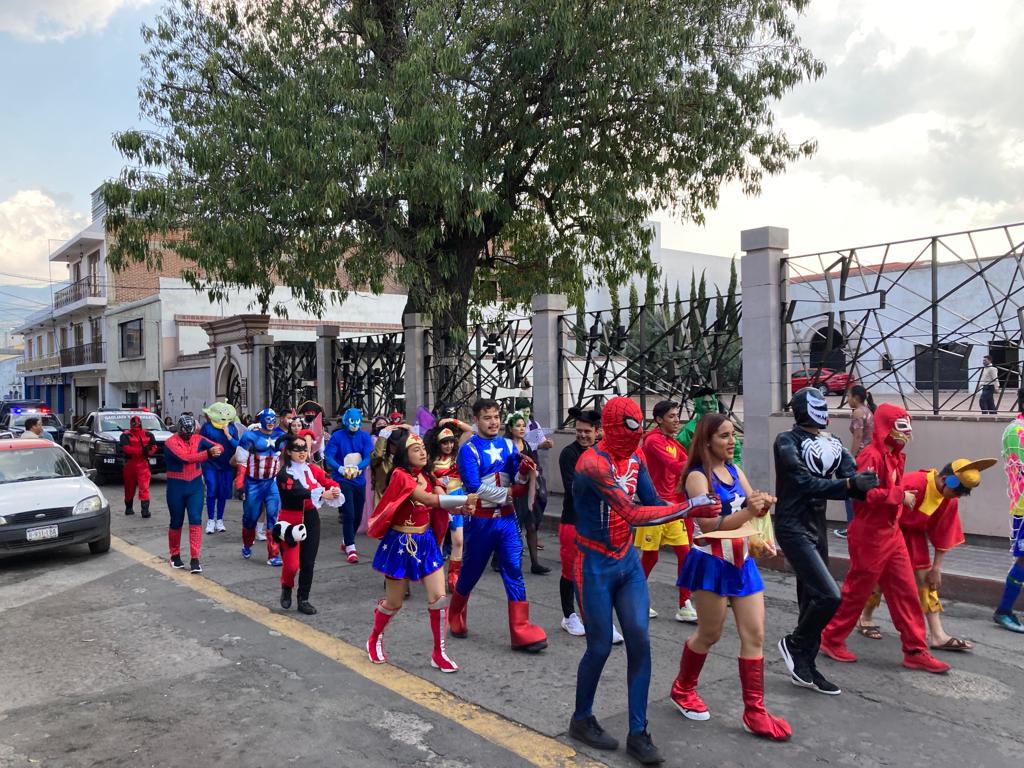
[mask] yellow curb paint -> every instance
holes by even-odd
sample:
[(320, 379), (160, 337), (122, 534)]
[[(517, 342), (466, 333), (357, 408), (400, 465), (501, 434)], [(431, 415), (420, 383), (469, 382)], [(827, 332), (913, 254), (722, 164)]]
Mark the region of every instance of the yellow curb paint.
[(112, 549), (140, 564), (176, 581), (259, 624), (275, 631), (338, 663), (365, 678), (511, 752), (538, 768), (598, 768), (605, 765), (577, 753), (572, 747), (461, 699), (434, 684), (391, 665), (374, 665), (368, 660), (365, 651), (293, 618), (274, 612), (260, 604), (240, 596), (205, 578), (197, 577), (186, 571), (168, 568), (166, 560), (115, 536), (112, 540)]

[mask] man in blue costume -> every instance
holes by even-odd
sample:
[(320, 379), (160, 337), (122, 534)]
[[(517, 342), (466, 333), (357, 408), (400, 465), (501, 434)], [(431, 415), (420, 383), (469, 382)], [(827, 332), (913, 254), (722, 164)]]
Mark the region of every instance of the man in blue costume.
[(362, 429), (363, 415), (360, 409), (352, 407), (346, 410), (342, 416), (340, 428), (333, 432), (324, 451), (324, 462), (331, 475), (341, 486), (344, 502), (338, 513), (343, 535), (342, 548), (350, 563), (359, 563), (355, 543), (355, 534), (360, 523), (365, 502), (366, 486), (365, 470), (369, 465), (374, 445), (372, 437)]

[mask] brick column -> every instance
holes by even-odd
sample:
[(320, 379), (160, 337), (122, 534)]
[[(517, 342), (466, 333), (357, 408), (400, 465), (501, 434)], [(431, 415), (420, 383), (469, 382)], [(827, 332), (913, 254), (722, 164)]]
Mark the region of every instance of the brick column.
[(419, 313), (411, 313), (403, 316), (405, 359), (405, 415), (411, 424), (420, 405), (431, 409), (433, 404), (426, 383), (426, 359), (432, 352), (427, 348), (426, 331), (433, 324), (430, 315)]
[(334, 417), (337, 411), (336, 390), (333, 373), (334, 355), (334, 344), (339, 334), (340, 328), (335, 325), (326, 324), (316, 326), (317, 396), (318, 402), (322, 405), (325, 411), (325, 419)]
[(540, 294), (533, 297), (531, 303), (533, 313), (532, 326), (533, 354), (532, 398), (532, 412), (538, 423), (549, 428), (557, 428), (564, 415), (558, 412), (560, 383), (559, 370), (559, 317), (566, 312), (568, 306), (567, 297), (561, 294)]
[(263, 409), (271, 405), (267, 400), (266, 350), (273, 346), (274, 340), (273, 336), (268, 334), (259, 334), (251, 337), (251, 351), (249, 356), (247, 376), (248, 376), (247, 390), (250, 413), (254, 416)]

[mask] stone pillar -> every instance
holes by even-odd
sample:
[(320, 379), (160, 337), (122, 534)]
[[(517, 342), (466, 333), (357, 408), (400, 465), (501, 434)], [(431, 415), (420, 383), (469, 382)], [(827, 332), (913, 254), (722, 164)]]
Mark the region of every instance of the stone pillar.
[(432, 319), (430, 315), (419, 313), (411, 313), (403, 316), (405, 359), (405, 403), (404, 410), (407, 421), (412, 422), (420, 405), (431, 409), (433, 404), (426, 386), (426, 371), (427, 359), (432, 353), (427, 344), (425, 331), (432, 326)]
[(334, 344), (340, 332), (339, 326), (326, 324), (316, 326), (317, 400), (323, 407), (325, 412), (324, 416), (325, 420), (335, 416), (337, 411), (336, 390), (334, 383), (333, 367), (334, 363)]
[(775, 488), (772, 458), (773, 436), (770, 425), (770, 416), (782, 410), (784, 340), (782, 332), (782, 259), (789, 244), (788, 229), (776, 227), (763, 227), (742, 231), (740, 248), (745, 252), (741, 260), (743, 396), (744, 424), (743, 467), (753, 487), (770, 491)]
[(259, 334), (251, 337), (251, 350), (248, 361), (248, 370), (244, 372), (248, 376), (247, 387), (247, 400), (250, 413), (253, 417), (264, 408), (273, 406), (267, 400), (267, 387), (266, 350), (274, 345), (274, 336), (267, 334)]
[(568, 304), (566, 296), (561, 294), (539, 294), (532, 297), (531, 308), (533, 312), (532, 327), (533, 352), (532, 399), (532, 412), (538, 423), (547, 428), (557, 428), (565, 415), (559, 412), (559, 395), (561, 384), (559, 373), (559, 317), (567, 311)]

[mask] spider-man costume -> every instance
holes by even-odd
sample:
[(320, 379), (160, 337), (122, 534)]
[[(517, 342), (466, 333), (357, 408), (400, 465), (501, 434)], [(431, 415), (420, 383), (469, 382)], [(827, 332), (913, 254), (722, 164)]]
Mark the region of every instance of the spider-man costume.
[(658, 497), (644, 462), (636, 453), (642, 436), (642, 412), (632, 399), (619, 397), (609, 401), (601, 416), (605, 436), (599, 444), (585, 451), (578, 461), (572, 490), (576, 515), (576, 543), (579, 551), (574, 575), (586, 629), (587, 647), (578, 668), (574, 722), (592, 719), (592, 707), (598, 683), (611, 649), (613, 608), (618, 616), (626, 648), (630, 735), (644, 733), (651, 665), (648, 625), (649, 595), (639, 555), (633, 545), (633, 526), (657, 525), (686, 517), (714, 517), (721, 507), (705, 496), (687, 502), (670, 504)]

